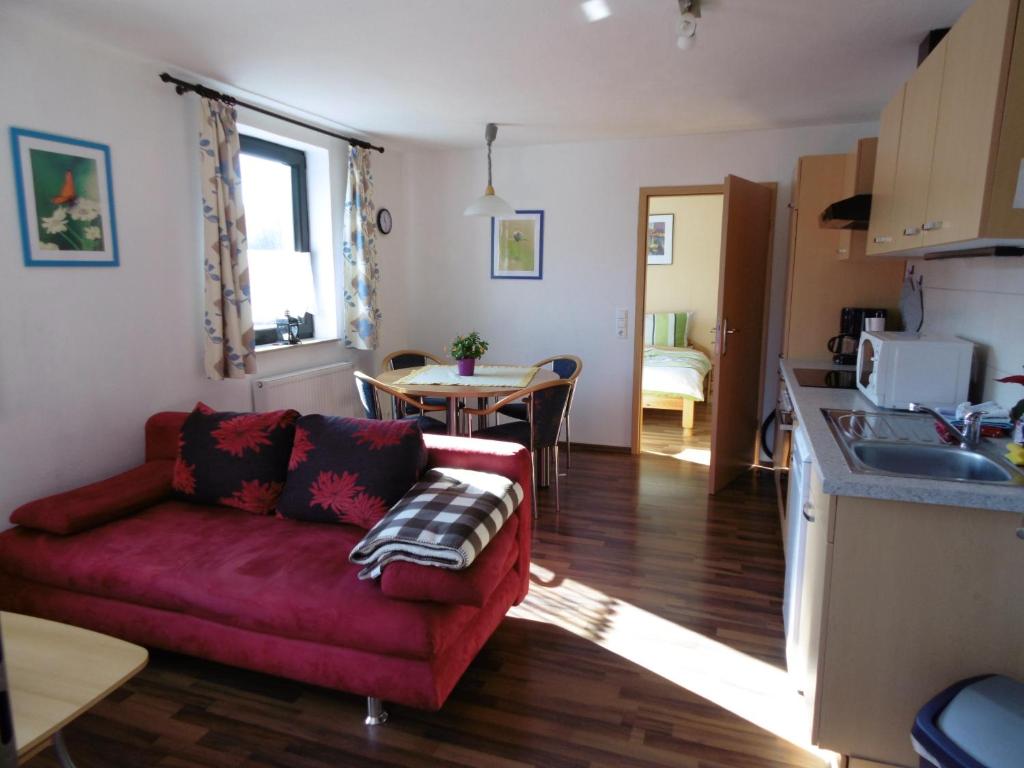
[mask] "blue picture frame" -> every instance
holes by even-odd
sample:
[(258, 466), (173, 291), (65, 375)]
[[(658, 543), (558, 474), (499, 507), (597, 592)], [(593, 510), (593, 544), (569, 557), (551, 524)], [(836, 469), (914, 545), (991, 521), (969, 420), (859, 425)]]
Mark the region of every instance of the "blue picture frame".
[[(112, 179), (111, 153), (108, 145), (24, 128), (10, 127), (10, 136), (24, 263), (26, 267), (118, 267), (120, 263)], [(46, 189), (37, 189), (37, 182), (49, 184)], [(63, 169), (63, 178), (53, 177)]]
[(491, 221), (491, 279), (498, 279), (543, 280), (544, 234), (544, 210), (521, 210), (517, 209), (513, 215), (493, 217)]

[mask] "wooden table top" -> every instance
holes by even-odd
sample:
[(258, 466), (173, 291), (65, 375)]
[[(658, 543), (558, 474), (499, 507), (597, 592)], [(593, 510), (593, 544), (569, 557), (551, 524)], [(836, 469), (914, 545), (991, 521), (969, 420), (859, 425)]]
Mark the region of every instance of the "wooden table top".
[(140, 671), (147, 664), (148, 652), (144, 648), (103, 634), (65, 624), (14, 613), (0, 612), (5, 662), (19, 759), (23, 760), (45, 746), (52, 735)]
[[(517, 390), (512, 387), (477, 385), (472, 383), (452, 385), (444, 385), (396, 384), (398, 380), (411, 373), (414, 369), (407, 368), (390, 371), (383, 371), (377, 375), (377, 379), (400, 392), (411, 397), (445, 397), (449, 398), (505, 396)], [(561, 378), (550, 369), (540, 367), (529, 384), (534, 385), (556, 380)]]

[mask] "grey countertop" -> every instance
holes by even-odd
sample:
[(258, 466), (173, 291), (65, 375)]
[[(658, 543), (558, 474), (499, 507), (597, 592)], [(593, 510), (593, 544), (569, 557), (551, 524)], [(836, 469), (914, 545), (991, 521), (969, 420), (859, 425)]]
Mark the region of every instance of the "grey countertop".
[(795, 418), (808, 437), (812, 454), (821, 471), (824, 491), (829, 494), (1008, 511), (1024, 512), (1024, 487), (1001, 486), (981, 483), (861, 474), (852, 472), (821, 410), (827, 408), (858, 410), (870, 412), (884, 411), (873, 404), (857, 390), (802, 387), (796, 382), (793, 368), (831, 369), (836, 367), (826, 362), (781, 360), (780, 369), (792, 401)]

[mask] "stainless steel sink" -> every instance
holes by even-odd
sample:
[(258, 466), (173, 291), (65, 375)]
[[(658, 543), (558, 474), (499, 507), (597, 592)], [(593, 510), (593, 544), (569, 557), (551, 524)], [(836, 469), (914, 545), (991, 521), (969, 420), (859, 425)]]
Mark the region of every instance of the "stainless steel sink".
[(883, 413), (869, 413), (831, 409), (822, 410), (843, 451), (851, 470), (857, 473), (1008, 485), (1024, 485), (1024, 475), (1002, 456), (1003, 446), (1001, 441), (983, 440), (977, 451), (946, 445), (937, 435), (932, 417), (903, 412)]
[(894, 474), (980, 482), (1009, 483), (1013, 478), (1008, 470), (992, 459), (980, 453), (959, 448), (903, 443), (891, 443), (875, 441), (857, 441), (849, 448), (856, 459), (867, 468)]

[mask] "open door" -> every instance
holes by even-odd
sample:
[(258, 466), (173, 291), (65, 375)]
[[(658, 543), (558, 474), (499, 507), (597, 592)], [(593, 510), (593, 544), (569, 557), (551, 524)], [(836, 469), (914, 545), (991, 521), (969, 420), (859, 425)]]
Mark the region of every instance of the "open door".
[(758, 407), (762, 380), (762, 359), (766, 289), (771, 242), (774, 193), (773, 188), (730, 175), (725, 179), (717, 327), (715, 335), (711, 452), (708, 492), (714, 494), (750, 468), (755, 459), (759, 421)]

